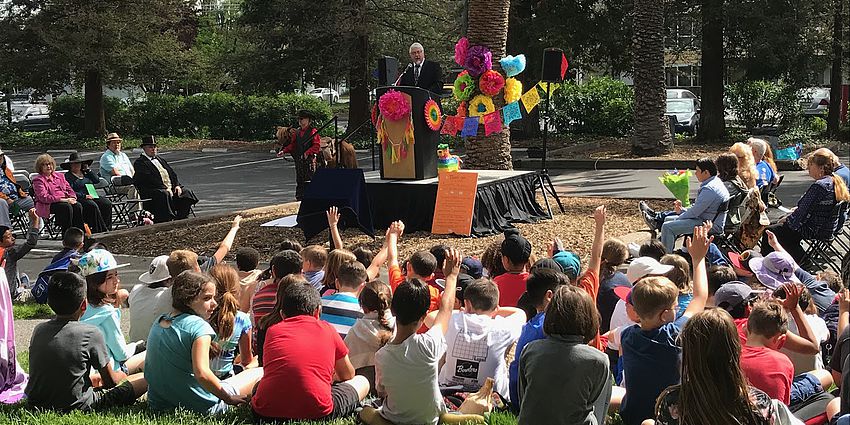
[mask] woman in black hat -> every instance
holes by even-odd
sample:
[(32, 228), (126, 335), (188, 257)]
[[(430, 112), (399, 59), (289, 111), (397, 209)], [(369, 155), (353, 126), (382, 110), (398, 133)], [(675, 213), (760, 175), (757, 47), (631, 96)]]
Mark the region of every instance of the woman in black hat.
[(301, 200), (303, 196), (306, 185), (311, 179), (317, 168), (324, 166), (324, 159), (321, 155), (321, 142), (317, 129), (311, 124), (315, 117), (310, 111), (302, 110), (298, 114), (299, 129), (292, 133), (291, 142), (282, 149), (278, 154), (280, 156), (287, 153), (291, 154), (295, 162), (296, 176), (296, 200)]
[(93, 160), (83, 160), (78, 153), (74, 152), (59, 166), (67, 171), (64, 175), (69, 184), (76, 194), (77, 200), (83, 207), (83, 219), (93, 233), (105, 232), (111, 229), (112, 213), (112, 203), (104, 197), (96, 197), (96, 191), (93, 196), (89, 191), (87, 185), (97, 185), (100, 180), (89, 167)]

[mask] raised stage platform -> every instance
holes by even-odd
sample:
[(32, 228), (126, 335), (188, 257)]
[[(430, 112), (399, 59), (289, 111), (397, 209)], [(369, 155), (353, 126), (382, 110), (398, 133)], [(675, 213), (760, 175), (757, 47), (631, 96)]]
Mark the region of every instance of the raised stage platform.
[[(502, 232), (516, 222), (533, 222), (549, 217), (536, 201), (534, 189), (539, 177), (535, 172), (527, 171), (481, 170), (468, 170), (478, 172), (478, 184), (472, 224), (472, 235), (479, 236)], [(437, 178), (414, 181), (404, 180), (381, 180), (379, 171), (365, 172), (366, 185), (372, 211), (372, 222), (376, 228), (387, 228), (391, 222), (400, 219), (404, 221), (407, 232), (430, 231), (434, 213), (438, 182)]]
[[(341, 211), (340, 228), (358, 227), (368, 234), (374, 234), (374, 229), (386, 229), (395, 219), (404, 221), (407, 232), (430, 231), (434, 214), (438, 183), (437, 178), (418, 180), (381, 180), (379, 171), (364, 172), (360, 169), (322, 169), (317, 172), (307, 189), (299, 209), (297, 221), (308, 241), (327, 228), (326, 210), (331, 206), (337, 206)], [(549, 216), (536, 201), (534, 190), (539, 181), (538, 173), (529, 171), (473, 170), (479, 173), (472, 225), (472, 236), (481, 236), (502, 232), (516, 222), (535, 222)]]

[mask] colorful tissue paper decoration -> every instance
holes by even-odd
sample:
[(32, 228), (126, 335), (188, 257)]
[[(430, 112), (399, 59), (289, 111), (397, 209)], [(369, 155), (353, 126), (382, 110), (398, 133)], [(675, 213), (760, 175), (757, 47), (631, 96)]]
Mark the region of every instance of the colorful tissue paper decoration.
[(461, 134), (461, 137), (469, 137), (476, 136), (477, 134), (479, 122), (479, 117), (475, 116), (476, 117), (472, 117), (464, 118), (464, 121)]
[(371, 112), (371, 122), (377, 129), (379, 116), (378, 113), (378, 104), (376, 103), (372, 105)]
[(491, 98), (487, 96), (483, 95), (477, 95), (470, 101), (469, 108), (469, 117), (480, 117), (495, 111), (495, 106)]
[(526, 111), (529, 112), (535, 108), (539, 103), (541, 99), (536, 86), (534, 86), (527, 92), (521, 96), (521, 100), (524, 106)]
[(490, 96), (497, 96), (499, 93), (505, 85), (505, 79), (500, 73), (494, 70), (488, 70), (482, 74), (479, 80), (479, 88), (483, 94)]
[(467, 117), (468, 106), (468, 102), (466, 101), (462, 101), (458, 106), (456, 114), (456, 116), (463, 118)]
[(483, 122), (485, 129), (485, 136), (500, 132), (502, 129), (502, 121), (501, 114), (497, 111), (483, 116)]
[(441, 129), (441, 134), (453, 136), (456, 136), (458, 132), (463, 129), (464, 121), (464, 117), (448, 116), (444, 118), (444, 123)]
[(390, 90), (381, 96), (378, 103), (380, 112), (383, 117), (391, 121), (397, 121), (409, 116), (412, 107), (402, 93), (395, 90)]
[(465, 37), (461, 37), (458, 41), (455, 46), (455, 52), (454, 59), (456, 63), (460, 66), (464, 66), (468, 51), (469, 45), (468, 39)]
[(430, 129), (435, 131), (439, 130), (443, 119), (441, 111), (439, 105), (433, 99), (429, 99), (425, 104), (424, 112), (425, 114), (425, 121), (427, 125)]
[(475, 89), (475, 83), (473, 77), (466, 71), (464, 71), (459, 74), (454, 83), (453, 94), (457, 100), (464, 101), (468, 100), (471, 96)]
[(509, 126), (511, 122), (516, 120), (520, 120), (522, 116), (520, 107), (519, 102), (515, 101), (508, 104), (502, 109), (504, 125)]
[(516, 56), (510, 55), (506, 56), (500, 60), (500, 64), (507, 77), (513, 77), (521, 73), (525, 70), (526, 66), (526, 58), (524, 54), (520, 54)]
[(438, 147), (437, 154), (438, 158), (437, 167), (438, 172), (454, 172), (458, 171), (462, 162), (458, 156), (451, 154), (448, 144), (440, 144)]
[(483, 46), (472, 46), (469, 47), (465, 61), (464, 66), (471, 76), (475, 77), (479, 77), (486, 71), (492, 69), (492, 54), (490, 50)]
[(510, 103), (515, 102), (519, 100), (522, 94), (523, 87), (522, 82), (514, 78), (508, 78), (505, 82), (504, 93), (504, 97), (505, 103)]

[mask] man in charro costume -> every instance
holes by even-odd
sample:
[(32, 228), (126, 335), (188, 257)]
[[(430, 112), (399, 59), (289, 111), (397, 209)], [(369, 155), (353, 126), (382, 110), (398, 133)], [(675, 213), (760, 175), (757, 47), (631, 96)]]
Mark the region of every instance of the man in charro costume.
[(324, 166), (324, 158), (321, 154), (321, 142), (318, 132), (312, 124), (314, 116), (311, 112), (304, 110), (298, 112), (298, 117), (299, 129), (290, 129), (289, 134), (289, 143), (278, 152), (278, 157), (287, 153), (291, 154), (295, 162), (296, 176), (296, 200), (302, 200), (306, 186), (311, 180), (313, 175), (318, 168)]

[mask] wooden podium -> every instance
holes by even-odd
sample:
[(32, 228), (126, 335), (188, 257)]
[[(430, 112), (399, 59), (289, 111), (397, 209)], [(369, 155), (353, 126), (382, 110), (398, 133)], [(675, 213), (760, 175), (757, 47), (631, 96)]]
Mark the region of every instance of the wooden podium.
[[(431, 97), (431, 93), (427, 90), (418, 87), (404, 86), (387, 86), (375, 88), (377, 99), (389, 90), (395, 90), (404, 94), (409, 98), (412, 106), (412, 114), (414, 142), (408, 149), (407, 156), (393, 164), (385, 148), (381, 145), (380, 166), (381, 179), (390, 180), (420, 180), (437, 177), (437, 159), (436, 152), (439, 141), (439, 132), (430, 129), (425, 122), (424, 108), (426, 103)], [(407, 123), (405, 119), (396, 123), (386, 122), (388, 132), (392, 135), (402, 132)]]

